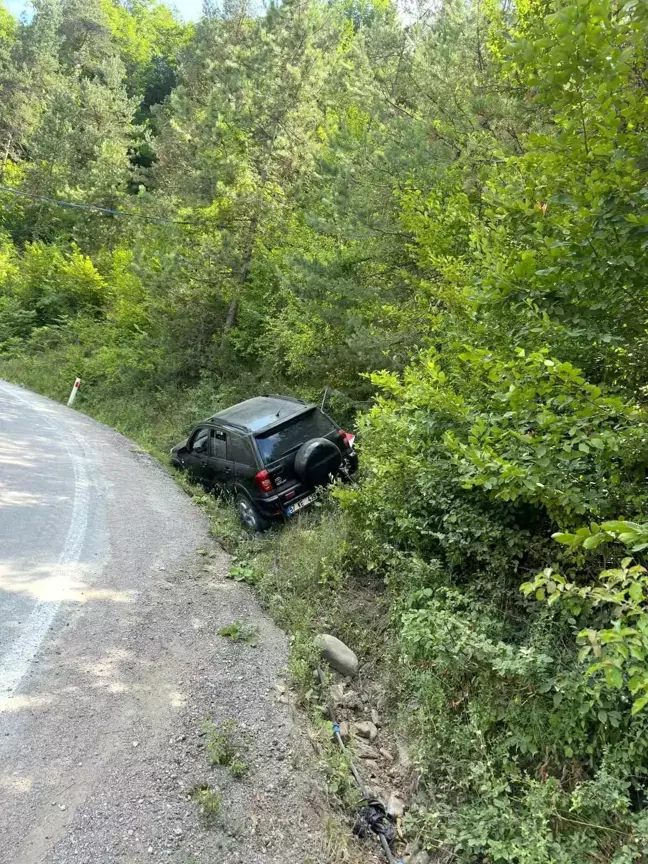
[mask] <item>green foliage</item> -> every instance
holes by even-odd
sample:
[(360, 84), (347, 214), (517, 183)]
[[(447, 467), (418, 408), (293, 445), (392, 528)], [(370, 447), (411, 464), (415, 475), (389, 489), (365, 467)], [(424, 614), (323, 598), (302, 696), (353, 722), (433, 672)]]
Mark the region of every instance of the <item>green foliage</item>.
[(214, 789), (208, 784), (199, 784), (191, 791), (191, 798), (198, 806), (203, 817), (208, 821), (212, 821), (221, 813), (222, 805), (222, 794)]
[(219, 725), (215, 725), (207, 719), (203, 724), (203, 728), (206, 738), (206, 750), (210, 764), (226, 767), (237, 765), (237, 772), (241, 770), (240, 750), (242, 745), (238, 733), (235, 721), (227, 721)]
[(240, 779), (247, 774), (249, 769), (249, 765), (245, 762), (239, 759), (236, 759), (231, 762), (230, 766), (230, 770), (232, 774), (236, 779)]
[(221, 636), (228, 638), (234, 642), (242, 642), (251, 647), (258, 647), (258, 628), (250, 625), (240, 620), (237, 620), (222, 628), (218, 631)]
[(577, 369), (550, 359), (546, 352), (518, 352), (514, 359), (503, 360), (484, 350), (461, 350), (458, 354), (450, 348), (444, 352), (428, 352), (400, 380), (391, 375), (374, 376), (386, 392), (361, 422), (363, 482), (359, 489), (341, 489), (338, 494), (362, 536), (358, 565), (369, 572), (395, 574), (387, 578), (396, 582), (412, 555), (439, 563), (447, 585), (468, 586), (471, 604), (486, 590), (492, 604), (510, 606), (510, 594), (518, 589), (518, 571), (539, 566), (551, 555), (546, 538), (553, 526), (578, 524), (582, 513), (594, 517), (610, 515), (623, 503), (641, 506), (645, 496), (643, 480), (644, 434), (635, 409), (585, 383)]
[[(586, 678), (602, 674), (607, 686), (616, 689), (626, 688), (633, 697), (632, 714), (638, 714), (648, 703), (648, 611), (646, 607), (648, 592), (648, 580), (646, 568), (631, 557), (624, 557), (619, 566), (602, 570), (593, 582), (585, 585), (570, 581), (551, 568), (547, 568), (532, 581), (521, 586), (523, 592), (528, 595), (534, 592), (537, 600), (565, 608), (574, 619), (580, 619), (592, 623), (577, 634), (582, 647), (578, 659), (592, 661), (586, 671)], [(558, 533), (553, 536), (557, 541), (574, 549), (581, 546), (586, 550), (595, 550), (603, 544), (616, 540), (637, 554), (648, 547), (648, 525), (618, 520), (583, 528), (574, 534)], [(606, 615), (609, 626), (602, 627), (600, 621), (602, 613)]]
[(236, 563), (231, 566), (228, 574), (228, 578), (240, 582), (245, 582), (249, 584), (254, 585), (257, 580), (257, 575), (255, 567), (248, 563)]
[(356, 782), (350, 771), (346, 755), (338, 750), (336, 745), (330, 745), (330, 728), (328, 724), (323, 731), (322, 740), (323, 745), (326, 749), (320, 764), (326, 776), (328, 793), (346, 806), (350, 812), (357, 812), (362, 805), (363, 799)]

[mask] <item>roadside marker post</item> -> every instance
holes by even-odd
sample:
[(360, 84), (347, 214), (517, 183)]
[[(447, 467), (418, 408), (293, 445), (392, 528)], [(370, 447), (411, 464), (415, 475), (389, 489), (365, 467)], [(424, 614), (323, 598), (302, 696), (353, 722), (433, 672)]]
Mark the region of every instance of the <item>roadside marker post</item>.
[(71, 392), (67, 403), (67, 407), (71, 407), (73, 403), (75, 398), (81, 382), (81, 378), (76, 378)]

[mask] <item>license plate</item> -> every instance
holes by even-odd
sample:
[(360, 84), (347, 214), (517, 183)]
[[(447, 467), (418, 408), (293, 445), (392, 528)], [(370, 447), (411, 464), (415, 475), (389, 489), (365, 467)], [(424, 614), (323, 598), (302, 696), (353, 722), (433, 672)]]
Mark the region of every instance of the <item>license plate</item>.
[(285, 508), (286, 515), (291, 516), (296, 512), (302, 509), (315, 501), (316, 497), (314, 493), (303, 498), (294, 504), (289, 506)]

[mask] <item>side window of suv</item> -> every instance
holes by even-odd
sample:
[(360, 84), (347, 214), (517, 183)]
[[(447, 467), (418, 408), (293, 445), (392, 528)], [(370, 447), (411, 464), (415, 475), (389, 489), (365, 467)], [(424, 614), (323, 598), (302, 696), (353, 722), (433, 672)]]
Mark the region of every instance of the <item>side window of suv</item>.
[(206, 453), (207, 451), (209, 435), (209, 427), (203, 427), (198, 429), (194, 435), (191, 445), (191, 450), (200, 453)]
[(222, 430), (212, 429), (211, 432), (211, 456), (217, 458), (222, 459), (226, 459), (226, 434)]
[(243, 464), (248, 464), (252, 463), (252, 453), (249, 442), (244, 438), (238, 435), (230, 433), (228, 437), (227, 446), (227, 457), (229, 461), (235, 462)]

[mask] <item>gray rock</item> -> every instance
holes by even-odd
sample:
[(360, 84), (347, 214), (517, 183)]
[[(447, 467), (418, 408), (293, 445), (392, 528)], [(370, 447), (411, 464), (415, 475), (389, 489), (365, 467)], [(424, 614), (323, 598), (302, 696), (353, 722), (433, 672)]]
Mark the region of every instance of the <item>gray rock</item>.
[(404, 816), (405, 804), (395, 793), (392, 793), (389, 798), (386, 807), (387, 813), (395, 819)]
[(401, 765), (406, 769), (412, 768), (412, 760), (407, 747), (403, 742), (397, 741), (396, 747), (397, 745), (398, 760)]
[(367, 789), (369, 796), (376, 799), (381, 802), (384, 802), (387, 798), (387, 792), (379, 785), (375, 783), (370, 783), (365, 785), (367, 785)]
[(430, 857), (428, 853), (424, 851), (420, 851), (408, 860), (408, 864), (430, 864)]
[(379, 760), (379, 752), (374, 747), (369, 744), (365, 744), (359, 741), (356, 745), (355, 751), (359, 759), (367, 759), (376, 761)]
[(375, 725), (370, 721), (361, 721), (353, 724), (353, 729), (358, 736), (368, 739), (372, 742), (377, 737), (378, 731)]
[(362, 709), (362, 702), (356, 691), (351, 690), (344, 693), (341, 705), (349, 710), (358, 711)]
[(334, 706), (339, 706), (343, 704), (344, 698), (344, 683), (338, 683), (331, 686), (329, 693), (329, 697), (331, 701)]
[(317, 647), (321, 649), (322, 656), (333, 669), (346, 677), (352, 677), (357, 674), (359, 662), (356, 654), (340, 640), (329, 634), (320, 634), (315, 640)]

